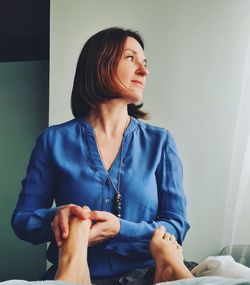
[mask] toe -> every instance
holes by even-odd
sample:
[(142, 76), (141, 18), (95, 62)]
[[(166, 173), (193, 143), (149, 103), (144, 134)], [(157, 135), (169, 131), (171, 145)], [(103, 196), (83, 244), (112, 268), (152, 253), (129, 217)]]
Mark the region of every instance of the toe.
[(166, 232), (163, 238), (165, 239), (163, 240), (170, 240), (171, 238), (171, 234), (167, 232)]
[(174, 235), (171, 235), (170, 238), (171, 241), (176, 241), (176, 239)]
[(153, 235), (153, 238), (163, 238), (166, 232), (165, 227), (161, 226), (160, 227), (156, 229)]
[(177, 248), (178, 250), (183, 251), (183, 250), (182, 246), (177, 243)]

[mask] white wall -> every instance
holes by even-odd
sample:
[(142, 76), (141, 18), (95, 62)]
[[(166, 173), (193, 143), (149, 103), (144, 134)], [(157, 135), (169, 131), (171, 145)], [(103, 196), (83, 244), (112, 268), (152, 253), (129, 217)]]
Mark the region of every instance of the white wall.
[(51, 0), (50, 99), (50, 125), (72, 118), (69, 106), (70, 97), (76, 62), (80, 51), (85, 41), (94, 33), (109, 26), (120, 26), (137, 30), (144, 36), (146, 47), (145, 52), (149, 62), (150, 74), (144, 96), (145, 107), (151, 114), (151, 122), (171, 130), (175, 136), (184, 167), (184, 185), (188, 200), (188, 214), (191, 228), (184, 245), (186, 259), (199, 261), (209, 255), (218, 254), (221, 246), (224, 210), (234, 132), (240, 97), (241, 81), (249, 31), (250, 0), (140, 0), (73, 0)]

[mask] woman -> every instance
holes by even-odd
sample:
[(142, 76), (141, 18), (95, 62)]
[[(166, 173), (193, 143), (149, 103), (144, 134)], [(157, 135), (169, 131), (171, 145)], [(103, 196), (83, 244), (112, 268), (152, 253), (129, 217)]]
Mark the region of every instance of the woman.
[[(147, 114), (141, 110), (142, 104), (138, 104), (141, 100), (148, 73), (147, 64), (144, 54), (144, 45), (139, 33), (118, 28), (110, 28), (93, 35), (84, 45), (77, 64), (71, 99), (72, 111), (75, 119), (59, 125), (49, 127), (40, 136), (32, 153), (26, 176), (22, 184), (22, 190), (12, 220), (12, 225), (18, 237), (33, 243), (51, 242), (47, 254), (48, 260), (54, 264), (44, 277), (46, 280), (54, 278), (57, 266), (58, 249), (69, 234), (69, 219), (73, 216), (83, 219), (89, 218), (93, 221), (89, 237), (88, 262), (93, 283), (98, 284), (115, 284), (124, 277), (124, 273), (144, 279), (153, 274), (150, 269), (154, 264), (149, 248), (149, 243), (155, 229), (161, 225), (181, 244), (189, 227), (186, 218), (186, 202), (182, 187), (182, 167), (173, 138), (168, 131), (143, 123), (139, 119), (146, 118)], [(51, 207), (54, 200), (57, 207)], [(87, 205), (91, 210), (81, 207)]]

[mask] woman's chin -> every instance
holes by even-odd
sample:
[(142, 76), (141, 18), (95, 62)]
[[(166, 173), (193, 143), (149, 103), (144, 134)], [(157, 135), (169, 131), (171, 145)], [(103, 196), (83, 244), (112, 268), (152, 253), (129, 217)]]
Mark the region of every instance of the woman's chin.
[(130, 104), (134, 104), (139, 103), (142, 99), (142, 94), (138, 94), (137, 92), (137, 94), (133, 93), (134, 94), (129, 93), (131, 94), (123, 94), (122, 96), (125, 100), (126, 98), (127, 103)]

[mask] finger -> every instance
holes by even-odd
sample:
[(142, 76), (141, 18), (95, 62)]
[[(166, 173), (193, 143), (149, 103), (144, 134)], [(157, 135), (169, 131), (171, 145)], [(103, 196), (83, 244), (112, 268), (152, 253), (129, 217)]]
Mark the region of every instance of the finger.
[(56, 215), (50, 225), (52, 230), (53, 230), (53, 233), (55, 231), (57, 220), (56, 222), (57, 217)]
[(63, 244), (62, 243), (61, 232), (59, 227), (56, 227), (55, 232), (54, 230), (55, 238), (58, 248), (59, 247)]
[(59, 225), (63, 239), (66, 239), (68, 237), (69, 229), (69, 216), (67, 215), (61, 214), (59, 217)]
[(58, 222), (58, 217), (56, 216), (51, 224), (52, 230), (54, 231), (55, 239), (56, 242), (59, 247), (62, 245), (61, 234)]
[(85, 219), (89, 219), (90, 217), (91, 209), (87, 206), (83, 206), (82, 209), (83, 218)]
[(87, 209), (83, 209), (82, 207), (78, 206), (74, 206), (70, 207), (70, 215), (76, 216), (81, 219), (85, 219), (90, 217), (89, 216)]
[(107, 223), (103, 222), (98, 222), (100, 223), (97, 223), (93, 225), (92, 226), (90, 230), (90, 235), (93, 236), (102, 235), (102, 234), (105, 230), (107, 227)]
[(89, 241), (95, 241), (100, 239), (100, 238), (105, 236), (104, 232), (105, 232), (106, 227), (105, 223), (98, 223), (96, 224), (95, 224), (91, 227), (89, 235)]
[(82, 208), (82, 209), (87, 211), (88, 212), (92, 211), (91, 210), (88, 206), (84, 205)]
[(113, 215), (109, 213), (104, 211), (92, 211), (90, 214), (90, 219), (92, 220), (103, 221), (107, 221), (110, 217), (110, 215)]

